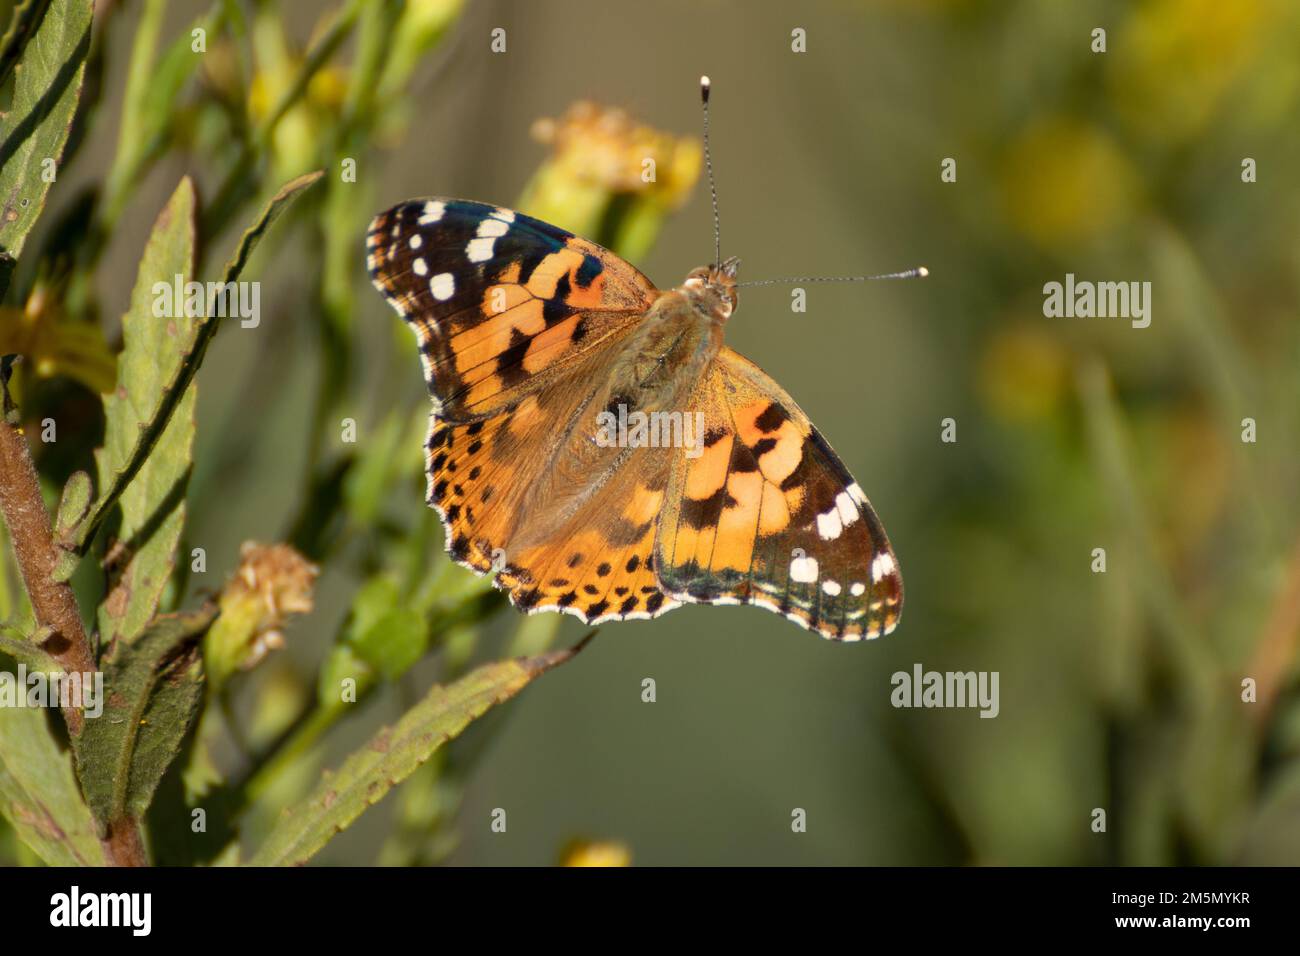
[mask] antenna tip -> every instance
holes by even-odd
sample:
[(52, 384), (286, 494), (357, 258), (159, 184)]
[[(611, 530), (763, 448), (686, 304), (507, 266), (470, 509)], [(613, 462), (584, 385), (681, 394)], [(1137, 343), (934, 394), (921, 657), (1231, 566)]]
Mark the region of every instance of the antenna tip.
[(700, 84), (702, 100), (707, 103), (709, 99), (711, 84), (710, 78), (706, 75), (700, 77)]
[(920, 277), (926, 277), (929, 275), (929, 271), (927, 267), (922, 266), (917, 268), (917, 275)]

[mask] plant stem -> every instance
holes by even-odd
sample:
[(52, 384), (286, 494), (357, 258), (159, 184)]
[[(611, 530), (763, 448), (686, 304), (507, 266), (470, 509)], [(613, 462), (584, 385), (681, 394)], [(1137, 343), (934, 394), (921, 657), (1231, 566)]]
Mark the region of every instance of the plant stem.
[[(92, 673), (97, 668), (71, 586), (55, 579), (54, 574), (60, 555), (52, 535), (51, 519), (43, 501), (36, 470), (22, 430), (7, 421), (0, 422), (0, 504), (36, 621), (51, 632), (42, 648), (67, 672)], [(116, 866), (147, 866), (141, 832), (135, 819), (111, 821), (103, 844), (107, 861)], [(70, 736), (79, 737), (85, 724), (79, 703), (70, 702), (63, 712)]]

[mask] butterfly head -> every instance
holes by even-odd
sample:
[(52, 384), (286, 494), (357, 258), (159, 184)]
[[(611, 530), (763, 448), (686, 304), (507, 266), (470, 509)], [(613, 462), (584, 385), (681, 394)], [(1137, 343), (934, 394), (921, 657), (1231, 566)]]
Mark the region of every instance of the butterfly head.
[(718, 265), (698, 267), (689, 273), (681, 289), (697, 308), (721, 321), (728, 319), (737, 305), (736, 277), (740, 262), (739, 257), (730, 257)]

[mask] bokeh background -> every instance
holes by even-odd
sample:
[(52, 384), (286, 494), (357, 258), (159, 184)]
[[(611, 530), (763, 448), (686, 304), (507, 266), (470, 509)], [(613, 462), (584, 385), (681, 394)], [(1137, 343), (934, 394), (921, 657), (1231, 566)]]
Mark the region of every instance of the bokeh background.
[[(579, 658), (539, 680), (326, 848), (322, 863), (552, 864), (578, 841), (612, 841), (635, 864), (1049, 864), (1300, 863), (1300, 494), (1300, 324), (1297, 319), (1300, 134), (1300, 8), (1283, 0), (1104, 2), (595, 2), (415, 2), (429, 34), (381, 57), (411, 62), (400, 83), (355, 88), (366, 35), (348, 32), (241, 184), (249, 198), (223, 222), (212, 205), (235, 168), (239, 123), (263, 115), (341, 5), (247, 3), (240, 42), (217, 41), (176, 105), (163, 147), (124, 186), (79, 320), (100, 324), (111, 347), (149, 226), (182, 174), (193, 174), (215, 217), (207, 242), (220, 262), (258, 197), (295, 174), (323, 166), (327, 180), (258, 258), (263, 325), (222, 330), (201, 371), (198, 444), (185, 542), (210, 554), (206, 579), (188, 581), (176, 601), (218, 588), (246, 540), (291, 540), (323, 566), (314, 611), (287, 630), (288, 647), (239, 680), (232, 706), (253, 742), (279, 739), (310, 706), (319, 669), (348, 634), (358, 589), (417, 564), (441, 594), (475, 594), (468, 572), (444, 567), (437, 527), (423, 508), (417, 419), (424, 392), (411, 336), (365, 280), (363, 238), (369, 216), (405, 198), (436, 193), (521, 207), (575, 228), (591, 224), (591, 195), (643, 206), (624, 248), (659, 286), (674, 285), (713, 254), (707, 188), (698, 182), (699, 74), (713, 77), (712, 136), (725, 254), (743, 257), (742, 279), (930, 268), (927, 281), (809, 286), (807, 313), (793, 313), (784, 286), (744, 290), (727, 341), (786, 386), (840, 454), (885, 521), (903, 569), (908, 600), (899, 631), (879, 643), (834, 645), (756, 608), (686, 607), (656, 621), (607, 625)], [(578, 639), (584, 629), (491, 606), (465, 620), (431, 613), (428, 650), (315, 736), (243, 821), (248, 842), (296, 790), (465, 662)], [(44, 228), (116, 169), (126, 73), (148, 3), (101, 4), (103, 80), (83, 144), (53, 193)], [(600, 158), (639, 156), (637, 134), (576, 120), (567, 152), (537, 139), (536, 120), (562, 117), (577, 100), (619, 109), (658, 131), (662, 174), (652, 196), (629, 194)], [(1000, 715), (890, 707), (891, 674), (924, 669), (1000, 672)], [(1067, 274), (1098, 281), (1151, 281), (1152, 323), (1043, 317), (1043, 285)], [(30, 409), (82, 407), (94, 392), (60, 371), (25, 384)], [(168, 43), (210, 7), (174, 1), (158, 17)], [(79, 466), (96, 439), (90, 413), (83, 442), (41, 463), (52, 478)], [(358, 422), (356, 446), (339, 442), (340, 418)], [(357, 159), (357, 182), (340, 182), (340, 158)], [(493, 808), (508, 811), (507, 833), (490, 831)], [(807, 811), (807, 833), (791, 832), (793, 809)], [(956, 442), (940, 441), (942, 419), (956, 420)], [(1255, 159), (1258, 182), (1242, 182), (1243, 159)], [(1106, 549), (1106, 573), (1093, 573), (1093, 548)], [(956, 159), (956, 182), (941, 181), (943, 159)], [(1256, 420), (1257, 441), (1242, 442), (1243, 418)], [(657, 702), (640, 699), (645, 677), (656, 680)], [(806, 52), (791, 51), (793, 29), (806, 30)], [(506, 29), (506, 52), (489, 48), (496, 27)], [(1094, 808), (1106, 809), (1107, 832), (1093, 832)]]

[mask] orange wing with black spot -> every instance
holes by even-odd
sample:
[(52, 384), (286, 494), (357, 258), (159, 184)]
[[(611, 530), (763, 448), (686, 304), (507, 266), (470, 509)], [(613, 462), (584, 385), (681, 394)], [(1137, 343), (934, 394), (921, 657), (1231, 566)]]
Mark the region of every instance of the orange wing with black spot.
[(469, 421), (502, 411), (538, 389), (636, 323), (659, 294), (646, 277), (629, 264), (596, 244), (523, 214), (477, 202), (435, 198), (401, 203), (373, 219), (367, 237), (367, 264), (374, 285), (411, 326), (417, 337), (426, 379), (438, 416), (447, 421)]
[(427, 450), (429, 501), (444, 520), (447, 548), (455, 560), (480, 573), (496, 572), (494, 584), (508, 593), (514, 605), (529, 612), (552, 610), (573, 614), (588, 622), (657, 616), (679, 604), (662, 592), (654, 573), (654, 539), (671, 463), (661, 449), (602, 449), (589, 443), (589, 399), (576, 376), (569, 389), (545, 389), (525, 398), (512, 412), (464, 425), (433, 420)]
[(704, 414), (704, 440), (697, 458), (680, 451), (673, 466), (656, 542), (656, 572), (662, 589), (673, 601), (709, 603), (749, 603), (770, 609), (831, 639), (844, 640), (879, 637), (896, 627), (903, 598), (898, 566), (883, 527), (859, 486), (807, 417), (777, 383), (747, 359), (724, 346), (697, 389), (693, 407)]

